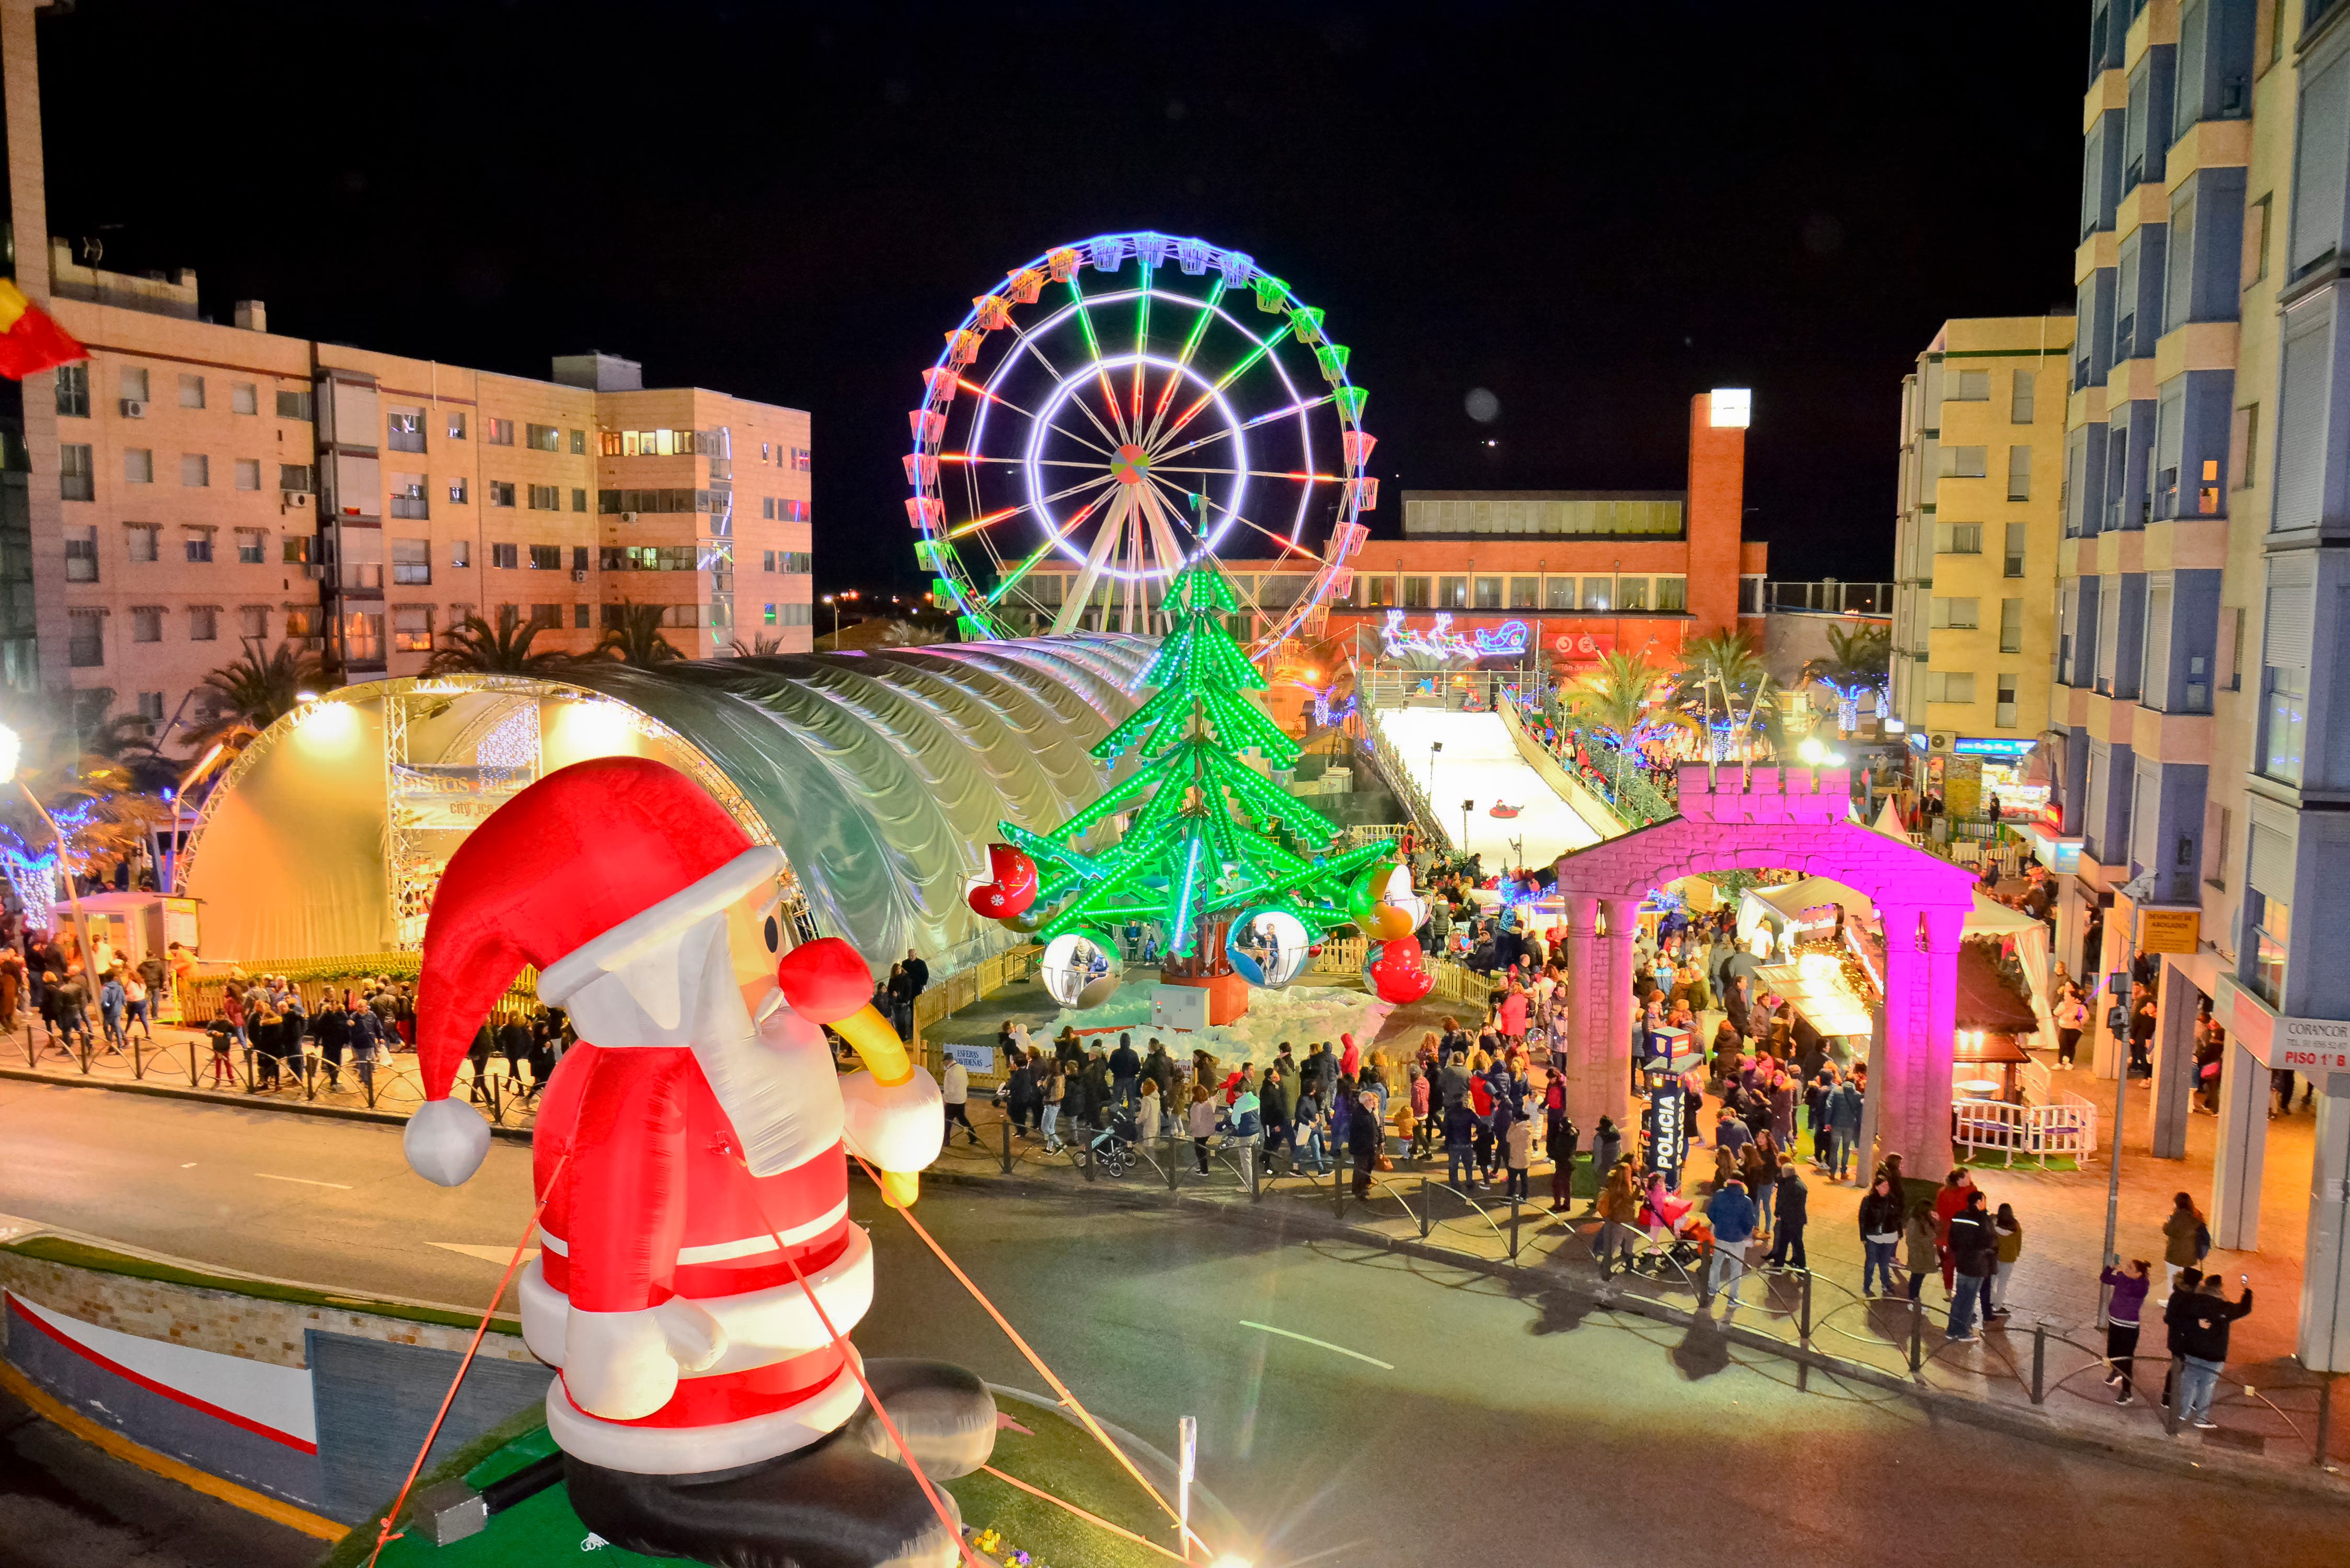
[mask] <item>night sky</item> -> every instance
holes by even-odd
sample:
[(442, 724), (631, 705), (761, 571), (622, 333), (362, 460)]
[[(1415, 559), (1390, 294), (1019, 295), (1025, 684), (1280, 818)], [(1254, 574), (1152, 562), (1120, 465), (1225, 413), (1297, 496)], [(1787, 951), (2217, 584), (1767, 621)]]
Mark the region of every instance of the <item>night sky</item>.
[[(1333, 337), (1349, 344), (1389, 496), (1399, 488), (1679, 488), (1688, 396), (1714, 385), (1752, 385), (1748, 534), (1771, 541), (1773, 577), (1881, 578), (1890, 568), (1899, 376), (1944, 317), (2041, 312), (2070, 298), (2086, 5), (2049, 0), (1949, 6), (1664, 4), (1255, 5), (242, 5), (85, 0), (41, 26), (51, 229), (101, 239), (109, 268), (195, 267), (207, 314), (260, 296), (276, 330), (543, 378), (550, 355), (597, 348), (643, 360), (648, 385), (699, 384), (813, 411), (818, 587), (916, 584), (899, 460), (920, 370), (975, 295), (1053, 243), (1148, 226), (1244, 249), (1326, 312)], [(1465, 410), (1473, 389), (1499, 399), (1489, 424)], [(1399, 530), (1400, 503), (1386, 499), (1374, 531)]]

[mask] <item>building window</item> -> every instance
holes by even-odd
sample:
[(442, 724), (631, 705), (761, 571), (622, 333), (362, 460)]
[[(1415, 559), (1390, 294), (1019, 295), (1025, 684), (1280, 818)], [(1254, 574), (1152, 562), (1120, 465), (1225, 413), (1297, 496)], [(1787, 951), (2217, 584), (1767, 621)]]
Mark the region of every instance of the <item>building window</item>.
[(260, 489), (261, 476), (260, 460), (233, 459), (234, 489), (245, 492), (256, 492)]
[(561, 451), (561, 432), (556, 427), (533, 423), (526, 425), (526, 444), (530, 449), (554, 452)]
[(577, 602), (573, 605), (574, 613), (573, 625), (575, 629), (592, 629), (592, 607), (585, 602)]
[(462, 539), (452, 542), (452, 566), (455, 568), (470, 568), (470, 541)]
[(448, 484), (448, 494), (450, 502), (453, 504), (466, 504), (468, 498), (467, 481), (462, 477), (452, 477)]
[(2020, 598), (2002, 598), (2001, 602), (2000, 651), (2003, 653), (2020, 653), (2022, 649), (2022, 620), (2023, 601)]
[(1466, 609), (1469, 606), (1469, 582), (1466, 576), (1444, 576), (1438, 579), (1437, 607), (1447, 609)]
[(1931, 601), (1930, 628), (1937, 628), (1972, 629), (1979, 628), (1980, 600), (1976, 597), (1936, 597)]
[(1540, 608), (1540, 578), (1533, 576), (1513, 576), (1509, 582), (1509, 606), (1513, 608)]
[(494, 418), (484, 420), (485, 443), (511, 447), (514, 443), (514, 429), (512, 421)]
[(387, 448), (392, 452), (421, 452), (426, 450), (422, 409), (395, 409), (387, 412)]
[(383, 616), (376, 613), (348, 612), (343, 618), (344, 653), (347, 662), (353, 664), (380, 664), (383, 658)]
[(424, 474), (393, 473), (388, 476), (387, 484), (390, 516), (397, 519), (421, 520), (429, 517), (429, 498), (426, 493)]
[(806, 523), (812, 521), (812, 503), (808, 501), (785, 499), (778, 502), (778, 519), (785, 522)]
[(587, 452), (586, 431), (579, 429), (574, 429), (569, 431), (569, 452), (575, 455), (585, 455)]
[(1479, 576), (1474, 579), (1474, 597), (1473, 607), (1480, 609), (1498, 609), (1503, 607), (1503, 579), (1497, 576)]
[(1431, 602), (1431, 579), (1427, 576), (1407, 576), (1402, 579), (1403, 607), (1407, 608), (1427, 608)]
[(527, 497), (529, 509), (556, 511), (561, 509), (560, 486), (532, 484), (527, 487)]
[(282, 491), (294, 493), (308, 493), (313, 490), (314, 473), (310, 465), (280, 463), (278, 467), (279, 476), (278, 486)]
[(560, 630), (563, 623), (562, 606), (558, 604), (532, 604), (529, 624), (541, 629)]
[(1929, 702), (1971, 703), (1974, 699), (1972, 672), (1928, 670), (1926, 679), (1927, 699)]
[(189, 608), (191, 639), (198, 641), (217, 640), (219, 607), (197, 606)]
[(2266, 666), (2263, 673), (2264, 701), (2261, 728), (2261, 774), (2278, 782), (2299, 784), (2303, 775), (2307, 702), (2307, 672), (2304, 669)]
[(58, 368), (56, 387), (57, 413), (61, 417), (88, 417), (90, 398), (88, 362), (80, 362)]
[(1617, 602), (1615, 607), (1618, 612), (1645, 611), (1649, 607), (1650, 580), (1646, 576), (1620, 576), (1616, 579)]
[(432, 647), (432, 607), (428, 606), (402, 606), (392, 608), (393, 651), (430, 653)]
[(200, 375), (182, 373), (179, 375), (179, 406), (184, 409), (203, 409), (206, 407), (205, 379)]
[(150, 449), (126, 449), (124, 455), (124, 478), (128, 483), (150, 483), (153, 482), (153, 453)]
[(144, 369), (125, 367), (118, 371), (119, 396), (122, 400), (144, 403), (150, 400), (150, 373)]
[(490, 481), (487, 485), (488, 502), (492, 507), (513, 508), (515, 504), (515, 485), (510, 482)]
[(1939, 478), (1982, 478), (1987, 476), (1989, 447), (1984, 446), (1944, 446), (1939, 449)]
[[(2291, 913), (2289, 903), (2265, 895), (2254, 888), (2248, 896), (2248, 919), (2253, 940), (2248, 980), (2251, 989), (2272, 1007), (2282, 1008), (2290, 940)], [(2253, 834), (2257, 844), (2261, 830), (2256, 826)]]
[(84, 525), (68, 525), (64, 532), (66, 580), (70, 583), (94, 583), (99, 580), (99, 572), (96, 524)]
[(772, 497), (763, 498), (762, 504), (763, 509), (762, 514), (763, 519), (773, 520), (775, 514), (775, 499)]
[(2032, 447), (2028, 446), (2010, 446), (2008, 459), (2007, 499), (2012, 502), (2025, 502), (2031, 499)]
[(1544, 608), (1555, 611), (1573, 611), (1575, 607), (1576, 579), (1573, 576), (1551, 576), (1544, 580)]
[(232, 413), (239, 415), (256, 416), (258, 411), (257, 384), (244, 382), (232, 383)]
[(562, 570), (562, 548), (559, 545), (535, 545), (529, 546), (529, 566), (530, 569), (553, 570)]
[(2215, 802), (2207, 802), (2202, 872), (2202, 879), (2209, 885), (2223, 890), (2227, 888), (2226, 873), (2231, 823), (2231, 811)]
[(2028, 425), (2034, 422), (2036, 374), (2033, 370), (2018, 369), (2012, 373), (2011, 404), (2011, 423)]
[(1945, 401), (1987, 401), (1990, 397), (1990, 372), (1986, 370), (1959, 370), (1946, 377)]
[(585, 514), (588, 509), (587, 490), (583, 487), (572, 487), (571, 492), (571, 511), (576, 514)]
[(321, 612), (317, 606), (289, 606), (285, 607), (284, 636), (288, 639), (308, 645), (319, 637), (318, 619)]
[(493, 543), (491, 549), (492, 554), (491, 566), (498, 569), (514, 569), (519, 566), (519, 545), (509, 543)]
[(811, 551), (777, 551), (778, 561), (777, 571), (787, 574), (810, 574), (813, 569), (813, 556)]
[(181, 483), (185, 487), (209, 487), (209, 460), (206, 454), (183, 454), (181, 460)]
[(431, 584), (430, 540), (425, 538), (396, 538), (391, 541), (392, 580), (395, 586), (425, 586)]
[(267, 532), (261, 529), (239, 528), (234, 531), (238, 563), (255, 565), (266, 564)]
[(60, 446), (60, 492), (62, 499), (71, 501), (88, 501), (94, 499), (93, 448), (87, 444), (65, 444)]
[(1654, 607), (1660, 612), (1680, 614), (1687, 613), (1686, 590), (1687, 581), (1685, 576), (1659, 576), (1654, 579), (1656, 603)]
[(1960, 555), (1973, 556), (1981, 554), (1981, 524), (1937, 524), (1936, 554), (1940, 555)]
[(240, 637), (243, 640), (266, 640), (268, 633), (267, 624), (268, 609), (266, 606), (244, 606), (239, 609)]
[(213, 560), (213, 541), (214, 530), (209, 527), (190, 526), (183, 528), (184, 556), (187, 562), (197, 564), (209, 563)]
[(446, 434), (451, 441), (462, 441), (466, 439), (466, 417), (463, 411), (455, 410), (446, 410)]
[(160, 559), (160, 524), (126, 524), (125, 533), (128, 558), (134, 563), (154, 563)]
[(308, 566), (312, 559), (312, 547), (314, 541), (312, 537), (289, 535), (283, 540), (281, 545), (282, 564)]
[(789, 466), (793, 472), (808, 472), (811, 468), (811, 453), (809, 449), (795, 447), (790, 449)]
[(159, 643), (161, 639), (161, 623), (163, 611), (161, 607), (132, 607), (130, 612), (132, 633), (131, 639), (134, 643)]
[(2024, 576), (2028, 542), (2028, 524), (2012, 521), (2004, 525), (2003, 576), (2019, 579)]
[(570, 568), (576, 572), (583, 572), (590, 568), (589, 548), (585, 545), (574, 545), (571, 550)]
[(103, 612), (97, 609), (68, 609), (68, 647), (69, 665), (74, 668), (97, 668), (104, 665)]
[(2267, 275), (2269, 263), (2270, 228), (2273, 195), (2264, 195), (2247, 206), (2244, 213), (2240, 290), (2247, 290)]
[(278, 389), (275, 396), (276, 414), (278, 418), (306, 421), (314, 421), (313, 394), (308, 389), (296, 390)]
[(1614, 585), (1614, 577), (1593, 576), (1583, 577), (1580, 607), (1585, 611), (1606, 611), (1610, 608)]
[(1994, 723), (1997, 728), (2015, 729), (2018, 722), (2018, 677), (2014, 675), (2002, 675), (1997, 678), (1997, 693)]

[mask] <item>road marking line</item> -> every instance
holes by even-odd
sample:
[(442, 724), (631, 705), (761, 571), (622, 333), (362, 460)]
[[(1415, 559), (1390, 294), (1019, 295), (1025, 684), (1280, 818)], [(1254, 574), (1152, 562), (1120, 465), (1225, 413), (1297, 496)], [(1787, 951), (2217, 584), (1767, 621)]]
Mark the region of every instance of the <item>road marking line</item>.
[[(434, 1241), (428, 1244), (441, 1250), (448, 1251), (503, 1267), (513, 1255), (515, 1250), (502, 1246), (496, 1246)], [(525, 1248), (522, 1260), (526, 1262), (540, 1256), (540, 1248)]]
[(267, 1173), (254, 1173), (257, 1178), (347, 1190), (352, 1189), (348, 1184), (317, 1180)]
[(1331, 1343), (1264, 1324), (1247, 1320), (1240, 1320), (1240, 1325), (1304, 1343), (1367, 1363), (1385, 1370), (1395, 1370), (1394, 1365)]

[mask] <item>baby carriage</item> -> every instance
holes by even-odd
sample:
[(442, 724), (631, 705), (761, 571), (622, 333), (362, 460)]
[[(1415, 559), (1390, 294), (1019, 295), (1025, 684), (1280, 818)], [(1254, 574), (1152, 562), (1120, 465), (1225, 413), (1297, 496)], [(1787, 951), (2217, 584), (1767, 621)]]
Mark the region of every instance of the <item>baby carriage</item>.
[(1132, 1169), (1136, 1162), (1137, 1125), (1132, 1112), (1121, 1106), (1110, 1111), (1107, 1126), (1088, 1142), (1089, 1158), (1111, 1177), (1121, 1177)]

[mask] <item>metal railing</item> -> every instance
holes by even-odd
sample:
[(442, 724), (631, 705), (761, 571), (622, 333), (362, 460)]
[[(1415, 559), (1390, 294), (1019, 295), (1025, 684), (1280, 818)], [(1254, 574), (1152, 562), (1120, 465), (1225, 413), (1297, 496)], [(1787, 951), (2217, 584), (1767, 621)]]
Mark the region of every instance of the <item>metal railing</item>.
[(1846, 582), (1833, 578), (1811, 581), (1768, 581), (1764, 586), (1763, 608), (1766, 613), (1856, 614), (1880, 618), (1893, 613), (1895, 584), (1888, 582)]
[(1957, 1097), (1953, 1102), (1953, 1144), (1970, 1155), (1979, 1152), (2001, 1153), (2012, 1166), (2019, 1155), (2044, 1166), (2051, 1157), (2087, 1158), (2095, 1147), (2095, 1107), (2075, 1095), (2063, 1100), (2039, 1104), (2018, 1104), (1982, 1098)]

